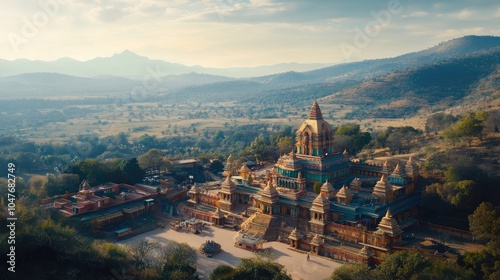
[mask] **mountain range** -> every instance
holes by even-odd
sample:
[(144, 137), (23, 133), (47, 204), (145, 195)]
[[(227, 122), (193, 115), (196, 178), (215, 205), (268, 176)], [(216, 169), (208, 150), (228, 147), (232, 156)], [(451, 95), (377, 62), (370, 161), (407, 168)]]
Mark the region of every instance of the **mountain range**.
[(264, 75), (278, 73), (292, 70), (297, 71), (307, 71), (321, 68), (332, 65), (327, 63), (313, 63), (309, 64), (289, 63), (284, 63), (267, 66), (226, 68), (210, 68), (196, 65), (194, 66), (187, 66), (182, 64), (153, 59), (136, 54), (127, 50), (109, 57), (100, 57), (85, 61), (81, 61), (66, 57), (58, 59), (54, 61), (46, 61), (19, 59), (11, 61), (0, 59), (0, 77), (10, 76), (35, 72), (42, 72), (57, 73), (75, 76), (86, 77), (109, 76), (118, 76), (138, 80), (151, 75), (163, 76), (185, 74), (194, 72), (203, 74), (220, 75), (231, 77), (247, 77)]
[(412, 115), (422, 108), (430, 106), (435, 109), (458, 104), (468, 98), (468, 102), (473, 102), (477, 98), (484, 98), (485, 94), (494, 99), (498, 94), (498, 75), (500, 63), (500, 37), (488, 36), (466, 36), (441, 43), (428, 49), (391, 58), (367, 60), (324, 67), (319, 64), (283, 64), (250, 68), (206, 68), (199, 66), (189, 66), (151, 59), (127, 51), (105, 58), (97, 58), (83, 62), (67, 58), (49, 62), (22, 60), (8, 61), (0, 59), (0, 99), (59, 96), (111, 96), (118, 93), (151, 92), (172, 96), (176, 100), (232, 100), (257, 103), (284, 102), (322, 98), (327, 102), (353, 104), (361, 108), (351, 116), (378, 117), (399, 114)]

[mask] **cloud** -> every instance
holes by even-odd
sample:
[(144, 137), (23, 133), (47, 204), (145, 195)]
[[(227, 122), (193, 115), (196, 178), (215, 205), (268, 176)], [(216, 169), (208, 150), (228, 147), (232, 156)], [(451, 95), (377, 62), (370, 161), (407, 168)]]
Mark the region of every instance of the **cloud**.
[(425, 17), (429, 15), (429, 12), (423, 11), (416, 11), (418, 12), (413, 12), (409, 14), (405, 15), (402, 16), (404, 17), (412, 17), (416, 18)]
[(473, 17), (475, 13), (474, 12), (472, 9), (468, 8), (462, 10), (457, 13), (454, 13), (452, 16), (458, 19), (468, 19)]
[[(181, 63), (224, 66), (224, 64), (234, 66), (266, 64), (295, 61), (310, 62), (331, 62), (339, 59), (340, 54), (333, 48), (340, 42), (353, 42), (357, 30), (362, 30), (374, 19), (373, 15), (387, 8), (390, 0), (378, 1), (351, 0), (347, 1), (300, 0), (114, 0), (66, 0), (61, 3), (60, 11), (37, 34), (29, 43), (22, 46), (22, 53), (2, 52), (0, 57), (9, 59), (21, 57), (41, 59), (51, 59), (66, 56), (82, 59), (105, 56), (128, 49), (146, 56), (170, 60)], [(442, 41), (470, 34), (481, 34), (500, 35), (500, 5), (494, 0), (419, 1), (399, 0), (403, 12), (391, 15), (390, 24), (381, 29), (379, 34), (371, 39), (370, 46), (363, 50), (363, 55), (369, 58), (387, 56), (426, 48)], [(36, 1), (0, 2), (0, 33), (7, 34), (13, 32), (20, 34), (24, 17), (30, 19), (41, 10)], [(5, 38), (0, 44), (0, 49), (12, 49)]]
[(462, 28), (460, 29), (458, 28), (445, 30), (434, 37), (443, 40), (448, 40), (452, 38), (456, 38), (468, 35), (486, 35), (486, 31), (484, 27), (470, 27), (466, 28)]
[(103, 22), (109, 23), (114, 22), (120, 19), (126, 15), (127, 13), (123, 8), (112, 6), (109, 6), (105, 7), (99, 7), (94, 9), (90, 11), (90, 15), (95, 18)]

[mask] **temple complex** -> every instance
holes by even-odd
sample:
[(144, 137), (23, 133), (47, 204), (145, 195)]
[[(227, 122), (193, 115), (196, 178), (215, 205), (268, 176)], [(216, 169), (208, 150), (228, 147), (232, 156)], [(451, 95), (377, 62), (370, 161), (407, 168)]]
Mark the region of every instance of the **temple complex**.
[[(235, 246), (243, 248), (255, 248), (264, 241), (276, 240), (288, 243), (291, 249), (300, 250), (349, 262), (361, 262), (369, 264), (380, 263), (382, 254), (389, 252), (401, 241), (403, 231), (417, 222), (416, 217), (418, 207), (420, 203), (420, 194), (414, 189), (418, 178), (418, 170), (412, 158), (387, 161), (382, 165), (351, 162), (348, 152), (334, 152), (334, 132), (331, 126), (323, 117), (319, 104), (315, 100), (308, 117), (297, 130), (295, 146), (291, 152), (280, 157), (272, 170), (268, 170), (262, 185), (256, 180), (248, 181), (249, 175), (256, 178), (245, 164), (239, 169), (230, 166), (233, 161), (231, 156), (224, 169), (226, 178), (217, 194), (202, 193), (196, 185), (189, 192), (188, 210), (191, 216), (211, 221), (212, 217), (217, 224), (230, 219), (241, 221), (240, 230), (235, 238)], [(316, 183), (322, 184), (319, 193), (312, 192), (312, 186)], [(239, 174), (232, 174), (230, 170), (239, 170)], [(203, 211), (210, 214), (204, 216)]]

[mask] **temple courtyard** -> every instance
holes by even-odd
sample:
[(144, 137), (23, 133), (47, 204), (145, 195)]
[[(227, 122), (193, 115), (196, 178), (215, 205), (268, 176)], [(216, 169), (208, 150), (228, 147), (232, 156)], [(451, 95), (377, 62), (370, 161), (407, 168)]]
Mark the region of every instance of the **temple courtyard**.
[[(218, 243), (222, 246), (222, 252), (210, 258), (198, 252), (198, 256), (197, 269), (201, 279), (208, 279), (211, 272), (218, 266), (223, 264), (234, 266), (238, 266), (241, 258), (250, 258), (256, 255), (249, 251), (235, 247), (234, 242), (235, 231), (213, 227), (207, 227), (203, 229), (201, 234), (194, 234), (182, 229), (178, 231), (168, 228), (161, 228), (123, 240), (118, 242), (118, 244), (131, 244), (139, 240), (147, 239), (159, 242), (175, 241), (178, 242), (185, 242), (197, 249), (207, 240), (212, 240)], [(287, 273), (294, 279), (324, 279), (329, 277), (335, 268), (344, 265), (324, 257), (311, 255), (308, 262), (306, 253), (291, 250), (287, 244), (276, 242), (268, 242), (264, 244), (264, 248), (272, 247), (270, 250), (273, 259), (277, 262), (285, 266)]]

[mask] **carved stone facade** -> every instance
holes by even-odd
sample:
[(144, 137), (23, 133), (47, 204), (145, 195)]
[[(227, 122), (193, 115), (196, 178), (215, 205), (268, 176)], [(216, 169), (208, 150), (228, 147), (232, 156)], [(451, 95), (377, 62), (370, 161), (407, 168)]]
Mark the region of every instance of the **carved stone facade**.
[[(247, 232), (269, 232), (266, 228), (278, 232), (277, 239), (290, 244), (294, 249), (310, 251), (312, 253), (351, 262), (378, 263), (380, 255), (391, 251), (394, 245), (401, 241), (402, 231), (418, 221), (415, 218), (420, 201), (420, 195), (414, 192), (418, 174), (417, 167), (411, 158), (405, 163), (392, 165), (387, 161), (383, 166), (354, 163), (350, 162), (348, 153), (333, 153), (334, 136), (332, 127), (323, 118), (318, 104), (315, 100), (308, 118), (298, 129), (295, 147), (289, 154), (280, 157), (273, 170), (269, 172), (265, 188), (259, 188), (246, 183), (235, 184), (228, 175), (218, 195), (220, 211), (229, 212), (239, 205), (253, 205), (249, 209), (257, 211), (254, 215), (266, 215), (270, 219), (253, 219), (243, 227), (241, 234)], [(322, 183), (319, 195), (307, 190), (316, 182)], [(241, 177), (247, 177), (250, 173), (244, 165), (240, 170)], [(196, 194), (196, 188), (190, 194)]]

